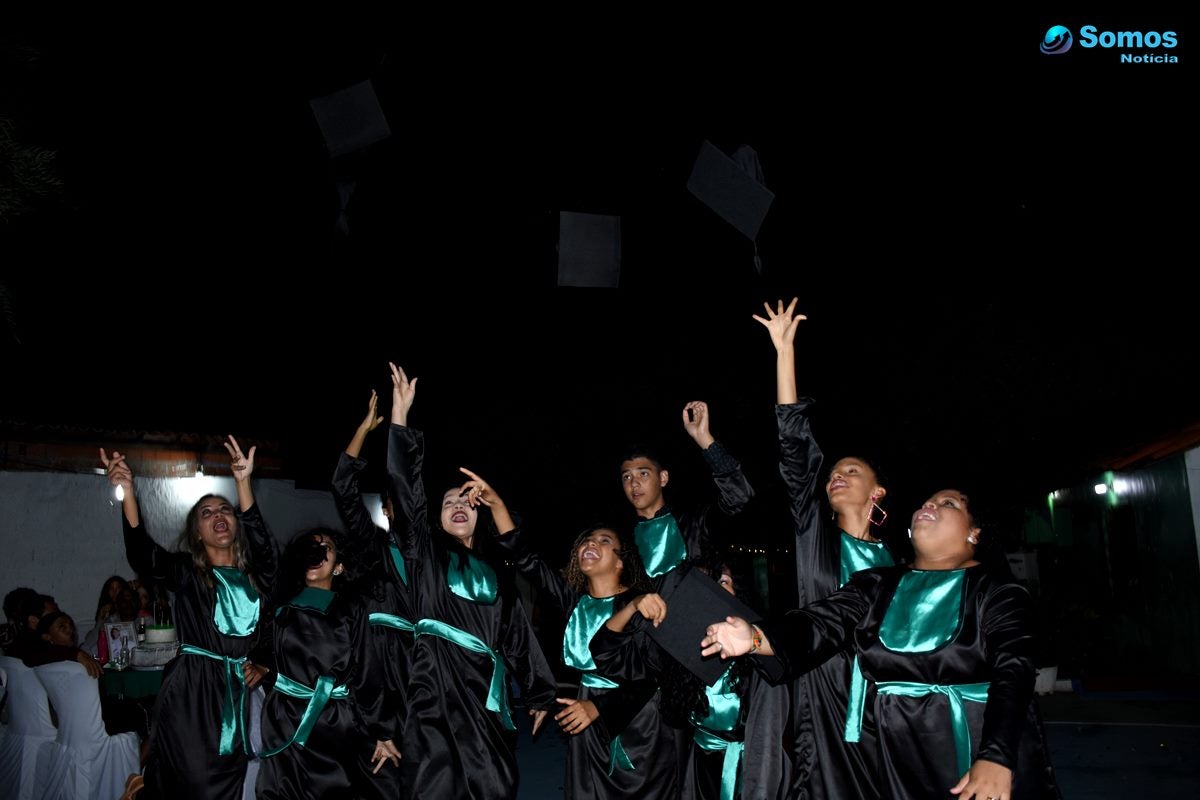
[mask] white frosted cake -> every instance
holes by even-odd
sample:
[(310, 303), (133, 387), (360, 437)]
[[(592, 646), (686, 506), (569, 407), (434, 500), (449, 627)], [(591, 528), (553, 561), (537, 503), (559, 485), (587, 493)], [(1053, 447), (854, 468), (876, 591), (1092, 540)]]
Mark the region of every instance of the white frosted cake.
[(174, 626), (159, 626), (147, 625), (145, 628), (144, 645), (150, 645), (175, 644), (177, 641), (176, 634), (176, 630)]

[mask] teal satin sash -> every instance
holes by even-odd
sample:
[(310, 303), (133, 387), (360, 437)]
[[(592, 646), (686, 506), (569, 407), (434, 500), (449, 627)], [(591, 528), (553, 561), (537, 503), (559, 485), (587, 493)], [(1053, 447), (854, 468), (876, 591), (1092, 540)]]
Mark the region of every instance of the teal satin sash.
[(634, 539), (648, 575), (654, 579), (671, 571), (687, 558), (686, 544), (673, 516), (669, 513), (652, 519), (638, 522), (634, 532)]
[(447, 569), (447, 586), (455, 594), (471, 602), (488, 605), (493, 604), (497, 596), (497, 577), (491, 566), (467, 552), (465, 559), (456, 551), (450, 551)]
[(245, 573), (234, 567), (213, 567), (215, 599), (213, 613), (213, 622), (218, 632), (225, 636), (236, 637), (246, 637), (253, 633), (258, 623), (260, 610), (259, 594)]
[(845, 585), (854, 573), (866, 569), (884, 566), (891, 566), (895, 563), (883, 542), (872, 542), (856, 538), (842, 531), (841, 536), (839, 586)]
[[(225, 696), (222, 707), (222, 722), (219, 745), (219, 755), (231, 755), (234, 751), (234, 736), (241, 737), (243, 750), (248, 756), (252, 753), (246, 734), (246, 713), (245, 704), (248, 691), (245, 686), (242, 668), (248, 658), (244, 656), (236, 658), (219, 655), (205, 649), (184, 643), (181, 647), (180, 653), (203, 656), (223, 663), (225, 675)], [(233, 696), (235, 685), (239, 687), (239, 699), (236, 704)]]
[(429, 618), (418, 621), (414, 628), (414, 638), (425, 634), (437, 636), (466, 649), (490, 656), (494, 666), (486, 706), (488, 710), (499, 713), (503, 726), (509, 730), (516, 730), (508, 705), (506, 686), (506, 669), (503, 660), (498, 653), (476, 636), (441, 621)]
[(943, 685), (896, 681), (876, 683), (878, 693), (914, 697), (918, 697), (936, 693), (946, 695), (949, 703), (954, 737), (958, 777), (964, 775), (970, 767), (972, 750), (969, 727), (963, 702), (966, 701), (986, 703), (990, 683)]
[(593, 671), (581, 673), (581, 684), (590, 688), (611, 689), (619, 687), (619, 684)]
[(259, 758), (267, 758), (278, 754), (293, 744), (303, 747), (325, 706), (330, 699), (345, 699), (350, 696), (349, 689), (345, 685), (334, 687), (332, 676), (323, 675), (318, 677), (316, 687), (312, 688), (291, 679), (281, 673), (276, 678), (274, 690), (298, 699), (307, 699), (309, 702), (294, 733), (287, 741), (275, 748), (259, 753)]
[(739, 778), (739, 770), (745, 742), (729, 740), (720, 736), (716, 732), (729, 732), (735, 730), (740, 716), (741, 702), (734, 687), (730, 684), (731, 664), (717, 682), (705, 689), (710, 711), (700, 720), (692, 713), (691, 720), (694, 729), (693, 740), (698, 746), (707, 751), (724, 750), (721, 786), (721, 800), (733, 800), (737, 794)]
[(738, 795), (740, 779), (740, 768), (744, 750), (744, 741), (729, 741), (697, 726), (693, 736), (694, 742), (703, 749), (707, 751), (724, 751), (720, 793), (720, 800), (735, 800)]
[(614, 772), (617, 768), (624, 770), (635, 770), (635, 767), (624, 749), (619, 735), (613, 737), (610, 743), (610, 756), (608, 772), (608, 776), (612, 776)]
[(964, 569), (931, 571), (914, 570), (902, 575), (880, 626), (879, 642), (892, 652), (918, 653), (931, 652), (952, 639), (960, 626), (966, 573)]
[[(567, 667), (579, 670), (586, 676), (595, 671), (596, 666), (589, 647), (591, 640), (599, 629), (612, 615), (614, 597), (597, 598), (584, 594), (578, 601), (566, 625), (563, 642), (563, 660)], [(595, 678), (605, 683), (591, 685), (606, 688), (614, 688), (619, 685), (596, 674)]]
[(406, 564), (399, 548), (394, 541), (389, 541), (388, 547), (392, 562), (403, 583), (408, 585), (408, 577), (406, 568)]
[(369, 624), (379, 626), (386, 627), (409, 632), (413, 632), (415, 627), (412, 622), (402, 617), (379, 612), (369, 614)]

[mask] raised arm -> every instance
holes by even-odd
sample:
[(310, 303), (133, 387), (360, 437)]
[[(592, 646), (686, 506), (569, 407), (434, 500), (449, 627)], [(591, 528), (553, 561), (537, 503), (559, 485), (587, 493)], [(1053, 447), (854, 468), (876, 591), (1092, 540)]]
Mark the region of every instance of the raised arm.
[(387, 536), (386, 532), (378, 527), (363, 504), (358, 477), (367, 464), (359, 456), (367, 435), (382, 422), (383, 417), (377, 414), (377, 393), (372, 390), (366, 415), (360, 423), (345, 451), (341, 453), (331, 481), (332, 492), (339, 512), (345, 524), (349, 545), (355, 549), (368, 551), (380, 536)]
[(252, 572), (262, 588), (269, 591), (276, 585), (279, 566), (279, 547), (277, 541), (267, 528), (260, 510), (255, 502), (251, 484), (256, 446), (252, 446), (245, 455), (234, 436), (229, 436), (224, 445), (231, 458), (231, 470), (234, 476), (239, 505), (238, 517), (247, 539)]
[(785, 405), (797, 402), (795, 371), (794, 339), (799, 322), (806, 319), (806, 315), (795, 315), (794, 310), (799, 298), (793, 298), (785, 310), (782, 300), (778, 301), (777, 311), (773, 311), (768, 303), (764, 303), (767, 318), (754, 315), (752, 317), (766, 327), (777, 352), (776, 366), (777, 382), (777, 404)]
[(718, 493), (717, 506), (722, 513), (732, 516), (742, 511), (753, 495), (753, 490), (746, 478), (739, 462), (715, 439), (710, 430), (710, 410), (705, 401), (691, 401), (683, 409), (683, 424), (688, 434), (702, 450), (703, 455), (711, 470)]
[(812, 433), (808, 416), (812, 400), (798, 397), (796, 386), (794, 339), (799, 323), (806, 316), (793, 314), (798, 299), (794, 298), (785, 309), (780, 299), (775, 311), (765, 302), (766, 317), (754, 316), (768, 331), (776, 352), (777, 399), (775, 409), (779, 434), (780, 459), (779, 472), (787, 491), (796, 539), (795, 552), (801, 604), (820, 598), (807, 596), (806, 587), (810, 582), (803, 579), (806, 574), (823, 567), (821, 534), (823, 527), (818, 496), (819, 478), (823, 464), (823, 454)]
[(122, 510), (123, 535), (127, 560), (133, 570), (139, 575), (162, 583), (173, 591), (178, 588), (184, 571), (188, 568), (177, 554), (173, 554), (156, 543), (141, 523), (135, 483), (125, 455), (114, 450), (110, 458), (102, 447), (99, 451), (110, 485), (123, 491)]
[(410, 382), (402, 369), (389, 362), (393, 384), (392, 404), (387, 459), (387, 468), (395, 505), (395, 515), (392, 522), (393, 532), (398, 535), (404, 557), (427, 561), (432, 555), (432, 543), (428, 517), (428, 504), (423, 478), (423, 434), (407, 426), (408, 415), (415, 397), (417, 378)]
[(579, 596), (571, 587), (561, 572), (550, 567), (539, 554), (523, 544), (521, 531), (515, 530), (510, 533), (496, 538), (495, 544), (515, 565), (516, 569), (534, 586), (549, 596), (554, 604), (564, 613), (571, 612)]

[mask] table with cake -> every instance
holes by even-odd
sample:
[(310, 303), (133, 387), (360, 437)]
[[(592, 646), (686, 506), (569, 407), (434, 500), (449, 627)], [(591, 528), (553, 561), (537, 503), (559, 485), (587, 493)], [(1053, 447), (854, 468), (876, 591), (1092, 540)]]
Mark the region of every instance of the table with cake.
[(146, 625), (144, 640), (130, 651), (130, 666), (122, 670), (113, 669), (111, 662), (107, 664), (102, 677), (102, 685), (107, 694), (118, 697), (138, 698), (157, 694), (161, 687), (163, 670), (166, 664), (179, 653), (179, 645), (175, 627), (171, 625)]

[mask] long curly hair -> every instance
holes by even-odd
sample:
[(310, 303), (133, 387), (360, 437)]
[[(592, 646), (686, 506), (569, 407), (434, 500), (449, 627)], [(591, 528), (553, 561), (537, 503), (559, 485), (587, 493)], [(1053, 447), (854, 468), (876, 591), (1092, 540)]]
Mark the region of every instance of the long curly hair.
[(638, 550), (631, 540), (614, 526), (603, 524), (595, 524), (587, 528), (577, 536), (571, 547), (569, 561), (562, 573), (572, 590), (578, 593), (586, 593), (588, 588), (588, 578), (581, 570), (579, 560), (579, 549), (592, 534), (599, 530), (610, 530), (616, 537), (619, 544), (616, 553), (623, 563), (619, 581), (629, 589), (644, 593), (654, 589), (646, 572)]
[[(176, 547), (179, 551), (191, 554), (194, 569), (205, 577), (207, 584), (211, 589), (212, 583), (211, 570), (213, 566), (204, 545), (199, 537), (199, 518), (201, 506), (206, 500), (215, 498), (236, 509), (236, 506), (223, 496), (214, 494), (206, 494), (199, 499), (188, 512), (183, 530), (177, 539)], [(253, 573), (249, 568), (248, 545), (240, 519), (235, 513), (232, 520), (234, 566), (248, 575), (255, 588), (262, 592), (266, 587), (260, 586)]]

